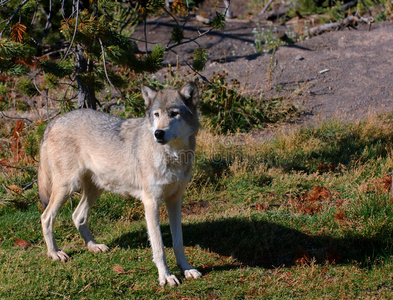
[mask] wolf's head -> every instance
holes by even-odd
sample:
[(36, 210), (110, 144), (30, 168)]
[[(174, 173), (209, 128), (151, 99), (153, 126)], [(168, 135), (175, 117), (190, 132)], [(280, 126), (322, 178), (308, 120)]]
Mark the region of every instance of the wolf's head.
[(179, 90), (157, 90), (142, 84), (142, 94), (145, 102), (146, 110), (146, 118), (148, 118), (155, 141), (161, 144), (166, 144), (176, 140), (186, 139), (193, 135), (195, 135), (198, 130), (199, 126), (197, 107), (199, 100), (197, 87), (194, 82), (190, 82)]

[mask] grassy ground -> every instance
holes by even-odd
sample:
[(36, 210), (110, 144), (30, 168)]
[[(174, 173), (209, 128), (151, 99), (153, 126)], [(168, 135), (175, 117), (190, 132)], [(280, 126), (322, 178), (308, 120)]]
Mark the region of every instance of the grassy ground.
[[(228, 299), (256, 298), (261, 299), (289, 299), (293, 298), (314, 299), (385, 299), (393, 297), (392, 273), (393, 269), (393, 203), (390, 189), (393, 164), (393, 116), (387, 115), (349, 124), (335, 121), (280, 134), (270, 141), (257, 140), (250, 134), (219, 136), (203, 131), (199, 134), (194, 176), (184, 197), (183, 224), (186, 252), (191, 264), (204, 274), (200, 280), (184, 280), (180, 288), (160, 287), (157, 281), (157, 271), (151, 259), (142, 207), (139, 202), (104, 193), (91, 212), (90, 223), (97, 240), (111, 247), (108, 253), (95, 254), (87, 252), (80, 237), (71, 220), (72, 208), (76, 207), (78, 194), (62, 209), (55, 225), (55, 235), (62, 248), (73, 258), (67, 263), (52, 262), (47, 258), (40, 225), (41, 205), (38, 201), (36, 185), (26, 186), (35, 177), (35, 169), (2, 169), (0, 194), (0, 299), (104, 299), (115, 298)], [(180, 277), (172, 251), (168, 221), (163, 206), (161, 215), (163, 235), (170, 269)], [(35, 164), (12, 146), (9, 152), (2, 148), (1, 162), (17, 165)], [(35, 148), (30, 129), (20, 130), (20, 144), (29, 146), (33, 153)]]

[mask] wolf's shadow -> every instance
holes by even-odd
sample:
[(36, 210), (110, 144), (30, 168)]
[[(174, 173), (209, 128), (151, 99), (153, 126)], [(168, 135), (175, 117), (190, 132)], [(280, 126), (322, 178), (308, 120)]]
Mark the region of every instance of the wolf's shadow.
[[(388, 256), (391, 252), (388, 242), (382, 237), (366, 238), (352, 234), (347, 238), (335, 238), (324, 235), (316, 235), (306, 234), (294, 229), (288, 228), (284, 226), (259, 220), (247, 220), (235, 218), (227, 218), (214, 221), (183, 225), (184, 246), (197, 246), (223, 256), (233, 256), (241, 265), (252, 266), (259, 266), (264, 268), (289, 267), (297, 263), (309, 263), (313, 260), (317, 263), (333, 263), (340, 264), (354, 262), (364, 266), (370, 266), (377, 257)], [(119, 246), (123, 248), (134, 247), (148, 247), (146, 230), (140, 230), (123, 234), (122, 236), (112, 242), (111, 246)], [(169, 226), (164, 224), (161, 228), (165, 246), (171, 246), (171, 238)], [(385, 236), (391, 236), (391, 233), (381, 232)]]

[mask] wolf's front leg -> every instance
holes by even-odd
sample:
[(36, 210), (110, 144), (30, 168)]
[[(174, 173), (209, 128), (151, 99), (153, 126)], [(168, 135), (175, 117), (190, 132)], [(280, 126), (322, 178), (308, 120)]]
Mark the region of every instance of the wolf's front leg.
[(181, 222), (181, 215), (182, 195), (179, 196), (166, 201), (167, 212), (169, 218), (174, 250), (177, 262), (181, 272), (187, 279), (198, 278), (202, 276), (200, 272), (190, 266), (187, 259), (185, 255), (183, 243), (182, 229)]
[(168, 284), (171, 286), (175, 286), (180, 285), (180, 283), (176, 276), (170, 274), (169, 270), (167, 266), (165, 253), (162, 239), (159, 221), (159, 214), (158, 210), (159, 206), (157, 202), (153, 199), (144, 197), (143, 201), (145, 210), (145, 215), (147, 224), (147, 228), (150, 242), (153, 254), (153, 260), (156, 265), (158, 269), (159, 277), (159, 284), (162, 286)]

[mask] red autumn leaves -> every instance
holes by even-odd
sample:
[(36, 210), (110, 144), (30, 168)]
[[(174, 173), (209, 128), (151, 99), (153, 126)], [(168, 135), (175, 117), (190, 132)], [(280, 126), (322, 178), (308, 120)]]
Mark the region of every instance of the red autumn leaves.
[[(290, 208), (296, 212), (308, 215), (313, 215), (320, 212), (328, 205), (334, 205), (339, 208), (344, 203), (344, 199), (341, 199), (339, 194), (337, 191), (331, 190), (325, 187), (317, 186), (312, 186), (310, 190), (298, 195), (286, 194), (287, 204), (267, 203), (260, 202), (253, 205), (251, 207), (257, 210), (265, 211), (273, 207), (279, 207), (284, 206)], [(374, 191), (386, 193), (392, 190), (392, 175), (387, 175), (387, 176), (364, 183), (366, 193), (367, 192)], [(345, 212), (340, 209), (333, 214), (334, 218), (338, 220), (346, 220)]]
[(304, 193), (297, 196), (293, 195), (287, 195), (288, 204), (258, 203), (252, 206), (254, 209), (265, 211), (272, 207), (286, 206), (296, 210), (294, 211), (304, 214), (312, 215), (319, 212), (323, 209), (325, 205), (333, 203), (340, 207), (343, 201), (339, 199), (337, 192), (328, 189), (324, 187), (314, 186), (308, 191)]
[(320, 211), (323, 207), (324, 203), (332, 201), (333, 197), (331, 191), (326, 188), (322, 187), (314, 186), (311, 190), (301, 195), (290, 200), (290, 204), (298, 209), (299, 212), (312, 215)]
[(20, 247), (25, 248), (23, 249), (28, 249), (31, 245), (30, 243), (25, 240), (18, 238), (16, 238), (14, 242), (14, 245)]

